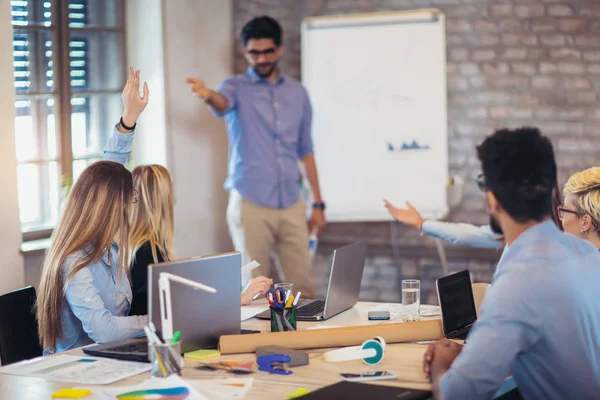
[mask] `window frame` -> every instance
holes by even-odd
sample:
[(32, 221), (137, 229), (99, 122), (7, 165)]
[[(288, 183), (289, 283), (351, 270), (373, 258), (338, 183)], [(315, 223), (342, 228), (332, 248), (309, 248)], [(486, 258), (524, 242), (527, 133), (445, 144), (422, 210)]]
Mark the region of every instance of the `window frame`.
[[(48, 31), (52, 40), (53, 85), (50, 91), (41, 90), (22, 92), (15, 91), (15, 100), (44, 99), (50, 97), (54, 98), (55, 129), (58, 143), (56, 161), (59, 167), (61, 183), (72, 181), (75, 161), (102, 157), (102, 154), (88, 154), (84, 156), (74, 157), (72, 149), (73, 144), (72, 135), (72, 108), (71, 101), (73, 97), (84, 97), (88, 99), (95, 95), (119, 95), (122, 89), (97, 90), (89, 89), (73, 90), (71, 83), (71, 69), (70, 44), (73, 35), (80, 33), (97, 32), (116, 33), (120, 49), (123, 71), (126, 66), (126, 11), (125, 0), (116, 0), (117, 19), (115, 26), (69, 26), (69, 0), (52, 0), (50, 26), (46, 25), (42, 22), (29, 23), (25, 25), (11, 24), (13, 31), (22, 31), (26, 33), (44, 31)], [(52, 234), (54, 227), (41, 227), (37, 229), (24, 229), (21, 223), (21, 230), (24, 242), (49, 238)], [(38, 79), (44, 74), (45, 69), (43, 57), (36, 57), (35, 65), (30, 66), (31, 75)], [(31, 111), (31, 116), (35, 126), (46, 126), (44, 119), (46, 113), (37, 111), (32, 102)], [(38, 157), (17, 164), (45, 164), (55, 160)], [(47, 144), (48, 131), (38, 135), (38, 147)], [(42, 183), (42, 202), (48, 203), (51, 199), (46, 189)], [(45, 48), (38, 45), (34, 51), (42, 54)], [(123, 78), (120, 87), (124, 85)]]

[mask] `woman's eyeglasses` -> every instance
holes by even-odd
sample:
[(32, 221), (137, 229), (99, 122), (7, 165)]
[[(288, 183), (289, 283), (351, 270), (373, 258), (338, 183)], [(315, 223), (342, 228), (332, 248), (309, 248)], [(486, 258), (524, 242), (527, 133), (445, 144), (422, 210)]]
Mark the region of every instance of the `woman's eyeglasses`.
[(559, 219), (564, 219), (566, 213), (567, 214), (573, 214), (577, 216), (578, 216), (582, 215), (576, 211), (567, 209), (562, 205), (557, 207)]
[[(562, 205), (557, 208), (558, 212), (558, 216), (561, 221), (565, 218), (565, 214), (573, 214), (579, 217), (583, 216), (584, 214), (577, 212), (578, 211), (568, 209), (563, 206), (565, 205)], [(591, 224), (597, 227), (597, 224), (593, 219)]]

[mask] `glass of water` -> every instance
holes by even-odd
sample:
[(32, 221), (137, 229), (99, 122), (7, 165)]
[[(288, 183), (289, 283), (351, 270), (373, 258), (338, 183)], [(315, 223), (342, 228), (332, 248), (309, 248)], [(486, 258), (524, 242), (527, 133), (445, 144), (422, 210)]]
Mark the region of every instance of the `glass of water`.
[(408, 322), (413, 321), (418, 321), (420, 318), (420, 280), (402, 280), (402, 305), (404, 320)]
[(274, 289), (281, 288), (287, 295), (288, 291), (293, 294), (293, 284), (291, 283), (278, 283), (274, 284)]

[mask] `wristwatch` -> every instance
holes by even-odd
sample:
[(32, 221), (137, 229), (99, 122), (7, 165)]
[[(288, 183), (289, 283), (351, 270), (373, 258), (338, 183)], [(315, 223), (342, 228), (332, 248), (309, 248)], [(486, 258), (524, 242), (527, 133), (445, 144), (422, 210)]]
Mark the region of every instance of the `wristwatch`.
[(325, 206), (326, 207), (324, 202), (316, 202), (312, 204), (312, 208), (318, 208), (322, 210), (325, 210)]

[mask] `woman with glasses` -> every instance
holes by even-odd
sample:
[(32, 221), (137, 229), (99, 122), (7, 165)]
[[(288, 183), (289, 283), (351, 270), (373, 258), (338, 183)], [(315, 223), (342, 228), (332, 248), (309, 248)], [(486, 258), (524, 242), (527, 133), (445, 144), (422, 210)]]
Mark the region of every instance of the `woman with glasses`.
[(106, 343), (144, 335), (143, 327), (148, 321), (147, 316), (128, 316), (132, 297), (127, 271), (128, 257), (129, 217), (131, 205), (136, 199), (131, 173), (122, 165), (131, 150), (132, 132), (138, 117), (146, 107), (148, 99), (148, 87), (144, 84), (144, 96), (140, 97), (139, 71), (135, 73), (130, 69), (129, 79), (122, 95), (124, 112), (111, 140), (113, 151), (106, 151), (103, 161), (96, 162), (85, 169), (70, 191), (64, 212), (52, 236), (52, 242), (44, 261), (37, 299), (38, 332), (45, 354), (60, 352), (92, 343)]
[(595, 167), (579, 172), (571, 176), (563, 188), (564, 204), (558, 207), (558, 213), (565, 231), (569, 233), (591, 242), (596, 248), (600, 249), (600, 167)]

